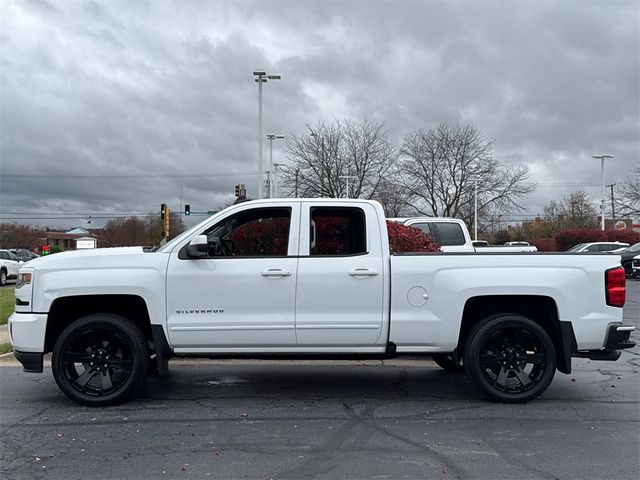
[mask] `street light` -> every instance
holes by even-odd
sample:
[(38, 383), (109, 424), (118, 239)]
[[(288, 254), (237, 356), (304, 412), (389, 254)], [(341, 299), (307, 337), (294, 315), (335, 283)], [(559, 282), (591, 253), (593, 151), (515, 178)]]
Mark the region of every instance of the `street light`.
[(611, 154), (603, 154), (601, 155), (592, 155), (592, 158), (601, 159), (601, 203), (600, 207), (601, 217), (601, 230), (603, 231), (605, 230), (604, 209), (605, 200), (604, 197), (604, 158), (615, 158), (615, 156)]
[(285, 166), (285, 164), (283, 163), (275, 163), (273, 164), (274, 168), (274, 198), (278, 198), (278, 183), (279, 179), (278, 178), (278, 174), (279, 168)]
[(277, 80), (281, 79), (281, 75), (267, 75), (264, 70), (255, 70), (253, 74), (256, 78), (254, 79), (258, 86), (259, 95), (258, 96), (258, 137), (259, 141), (258, 150), (258, 198), (263, 198), (263, 171), (262, 148), (262, 84), (267, 82), (269, 80)]
[(269, 141), (270, 145), (270, 151), (269, 174), (268, 178), (269, 182), (269, 198), (272, 198), (272, 193), (273, 189), (272, 185), (273, 183), (272, 179), (274, 166), (273, 163), (273, 141), (276, 139), (283, 139), (286, 137), (283, 135), (267, 134), (266, 137)]
[[(339, 178), (342, 179), (346, 179), (346, 193), (345, 198), (350, 198), (350, 190), (349, 185), (350, 187), (349, 180), (352, 179), (356, 179), (356, 176), (348, 175), (340, 175)], [(346, 173), (350, 173), (348, 169)]]

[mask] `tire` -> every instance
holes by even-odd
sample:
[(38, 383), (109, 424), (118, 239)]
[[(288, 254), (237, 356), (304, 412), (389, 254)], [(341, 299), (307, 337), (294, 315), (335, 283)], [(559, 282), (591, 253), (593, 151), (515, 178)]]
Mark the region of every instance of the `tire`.
[(122, 316), (101, 313), (82, 317), (65, 328), (54, 344), (52, 359), (52, 370), (54, 378), (60, 389), (71, 399), (79, 403), (90, 406), (99, 406), (110, 405), (121, 402), (135, 391), (143, 380), (148, 367), (149, 351), (146, 338), (138, 326)]
[(432, 354), (431, 356), (434, 362), (443, 369), (448, 372), (453, 373), (464, 373), (465, 369), (461, 357), (457, 363), (455, 360), (453, 354), (449, 353), (438, 353), (436, 354)]
[(1, 270), (0, 273), (0, 286), (5, 286), (7, 282), (7, 274), (5, 270)]
[(556, 368), (556, 359), (554, 346), (549, 336), (543, 328), (529, 318), (519, 315), (508, 314), (489, 317), (483, 320), (474, 327), (469, 334), (464, 354), (464, 363), (468, 377), (486, 395), (494, 401), (508, 403), (524, 403), (537, 397), (547, 389), (554, 377)]

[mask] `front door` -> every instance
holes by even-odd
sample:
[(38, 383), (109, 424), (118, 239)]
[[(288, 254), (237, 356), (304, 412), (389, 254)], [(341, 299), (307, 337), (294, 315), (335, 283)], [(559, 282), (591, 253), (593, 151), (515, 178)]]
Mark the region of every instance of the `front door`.
[(299, 205), (292, 206), (269, 206), (248, 208), (232, 213), (201, 233), (208, 236), (208, 252), (203, 258), (189, 258), (186, 253), (186, 246), (176, 252), (172, 252), (168, 268), (167, 287), (168, 330), (171, 344), (175, 349), (187, 348), (191, 351), (256, 351), (296, 346), (294, 322), (295, 290), (297, 275), (297, 256)]

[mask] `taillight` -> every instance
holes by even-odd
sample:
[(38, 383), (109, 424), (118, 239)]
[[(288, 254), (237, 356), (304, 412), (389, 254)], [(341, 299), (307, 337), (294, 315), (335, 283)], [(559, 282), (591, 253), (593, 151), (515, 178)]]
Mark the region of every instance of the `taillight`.
[(606, 301), (607, 305), (618, 307), (623, 307), (625, 302), (626, 294), (626, 281), (624, 268), (620, 267), (616, 267), (605, 272), (605, 279)]

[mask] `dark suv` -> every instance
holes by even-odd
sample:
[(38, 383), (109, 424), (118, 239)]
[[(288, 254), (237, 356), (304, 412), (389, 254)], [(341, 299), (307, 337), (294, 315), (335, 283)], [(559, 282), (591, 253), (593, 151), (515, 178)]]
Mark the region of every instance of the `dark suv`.
[(640, 254), (640, 241), (619, 253), (621, 257), (621, 263), (625, 270), (627, 278), (631, 278), (633, 276), (632, 267), (632, 261), (634, 257)]
[(10, 251), (14, 253), (18, 258), (24, 262), (26, 262), (34, 258), (38, 258), (38, 255), (26, 249), (11, 249)]

